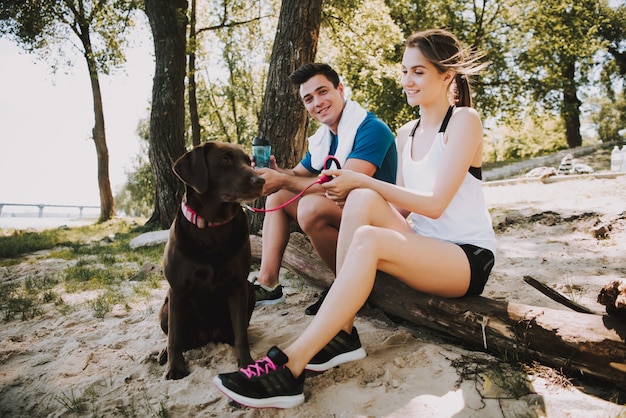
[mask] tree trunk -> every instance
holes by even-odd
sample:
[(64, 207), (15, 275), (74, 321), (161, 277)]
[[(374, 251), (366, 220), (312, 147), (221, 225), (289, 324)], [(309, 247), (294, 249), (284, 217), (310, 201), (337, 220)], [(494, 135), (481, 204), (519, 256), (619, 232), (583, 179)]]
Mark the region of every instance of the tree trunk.
[(577, 96), (577, 84), (575, 80), (575, 62), (564, 63), (564, 70), (563, 101), (561, 113), (565, 124), (567, 144), (569, 148), (574, 148), (582, 145), (582, 139), (580, 131), (580, 110), (581, 102)]
[[(269, 140), (278, 165), (284, 168), (292, 168), (299, 162), (307, 148), (307, 134), (308, 122), (307, 113), (296, 90), (287, 77), (299, 67), (315, 60), (319, 35), (323, 0), (302, 0), (300, 1), (282, 1), (280, 14), (273, 46), (259, 123), (258, 135)], [(256, 213), (250, 216), (253, 230), (257, 230), (262, 223), (263, 213)], [(261, 200), (253, 205), (260, 207), (265, 200)]]
[[(478, 297), (448, 299), (421, 293), (388, 275), (379, 273), (368, 302), (387, 313), (416, 325), (426, 327), (460, 340), (469, 346), (499, 355), (507, 353), (514, 358), (527, 361), (535, 360), (576, 377), (588, 376), (626, 389), (626, 324), (613, 317), (539, 307)], [(296, 233), (291, 236), (285, 255), (283, 265), (311, 283), (324, 287), (331, 283), (333, 275), (317, 255), (304, 235)], [(261, 253), (261, 239), (257, 236), (251, 236), (253, 258), (259, 258)]]
[(188, 98), (191, 128), (192, 132), (192, 145), (195, 146), (199, 145), (201, 141), (201, 130), (198, 111), (195, 74), (196, 68), (195, 62), (196, 62), (197, 39), (196, 28), (196, 0), (191, 0), (189, 32), (189, 40), (190, 46), (189, 50), (188, 91)]
[(103, 222), (112, 218), (115, 214), (114, 199), (110, 185), (109, 166), (109, 157), (106, 139), (104, 116), (101, 91), (96, 63), (94, 59), (88, 25), (83, 25), (79, 36), (84, 48), (86, 61), (90, 77), (92, 92), (95, 121), (92, 133), (97, 155), (97, 175), (100, 198), (100, 214), (99, 221)]
[(182, 185), (171, 169), (174, 161), (185, 152), (184, 131), (185, 106), (184, 101), (184, 84), (186, 68), (186, 19), (187, 4), (186, 0), (145, 0), (145, 11), (150, 23), (154, 40), (155, 60), (155, 70), (153, 82), (151, 120), (150, 119), (149, 156), (156, 184), (156, 208), (159, 214), (160, 227), (166, 229), (171, 225), (181, 198)]

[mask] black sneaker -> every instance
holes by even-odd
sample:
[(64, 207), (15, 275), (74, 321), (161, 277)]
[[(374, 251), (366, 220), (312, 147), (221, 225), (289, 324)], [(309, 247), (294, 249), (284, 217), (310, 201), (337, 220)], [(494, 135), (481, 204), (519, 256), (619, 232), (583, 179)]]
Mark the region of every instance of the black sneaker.
[(279, 284), (273, 289), (258, 283), (254, 283), (255, 297), (256, 299), (255, 306), (266, 305), (271, 305), (283, 303), (285, 301), (285, 297), (282, 291), (282, 286)]
[(278, 347), (272, 347), (268, 352), (267, 356), (236, 372), (220, 374), (213, 379), (214, 384), (227, 396), (239, 404), (256, 408), (287, 408), (294, 407), (304, 402), (305, 398), (303, 393), (304, 379), (304, 372), (296, 379), (285, 365), (289, 359)]
[(319, 298), (316, 302), (305, 309), (305, 314), (308, 315), (316, 315), (320, 308), (328, 293), (330, 289), (330, 286), (328, 289), (324, 290), (321, 294)]
[(353, 327), (351, 335), (342, 330), (319, 352), (313, 358), (304, 368), (309, 371), (320, 372), (325, 371), (344, 363), (365, 358), (367, 354), (361, 345), (357, 330)]

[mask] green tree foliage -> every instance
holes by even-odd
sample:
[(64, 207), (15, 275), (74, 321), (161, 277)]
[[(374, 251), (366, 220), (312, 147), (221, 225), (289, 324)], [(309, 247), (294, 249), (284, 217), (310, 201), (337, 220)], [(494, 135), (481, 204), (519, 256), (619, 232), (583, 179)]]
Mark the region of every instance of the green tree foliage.
[(473, 79), (475, 106), (485, 118), (493, 117), (498, 118), (518, 112), (520, 103), (510, 99), (514, 97), (515, 86), (521, 84), (512, 64), (514, 52), (509, 49), (510, 26), (515, 18), (509, 13), (513, 0), (501, 0), (478, 2), (471, 0), (443, 0), (435, 2), (424, 0), (385, 0), (389, 6), (393, 20), (402, 30), (404, 38), (415, 32), (433, 28), (443, 28), (452, 31), (466, 47), (476, 49), (486, 54), (485, 59), (490, 65), (479, 78)]
[(135, 157), (133, 166), (127, 173), (127, 180), (123, 187), (115, 195), (117, 209), (131, 216), (149, 217), (154, 209), (155, 197), (155, 185), (154, 176), (148, 160), (149, 122), (147, 118), (140, 122), (137, 131), (138, 136), (142, 140), (140, 144), (140, 152)]
[(538, 108), (534, 116), (522, 120), (515, 117), (508, 118), (502, 123), (489, 131), (485, 139), (483, 151), (483, 158), (487, 162), (519, 160), (552, 153), (565, 148), (563, 125), (562, 120), (552, 114), (543, 112)]
[[(0, 10), (0, 34), (8, 35), (30, 52), (37, 52), (56, 69), (61, 64), (72, 65), (72, 54), (68, 54), (68, 47), (77, 48), (82, 56), (90, 52), (99, 73), (108, 74), (114, 69), (125, 62), (124, 49), (129, 39), (123, 36), (129, 28), (133, 26), (133, 12), (142, 6), (142, 0), (60, 0), (56, 1), (36, 0), (4, 0)], [(82, 40), (89, 33), (91, 37), (92, 51), (84, 51)], [(81, 39), (80, 45), (71, 40)]]
[(404, 39), (399, 27), (394, 23), (389, 14), (389, 9), (383, 0), (343, 2), (335, 0), (325, 4), (323, 21), (317, 61), (327, 62), (335, 68), (350, 91), (352, 98), (387, 122), (394, 131), (406, 121), (413, 118), (413, 113), (402, 96), (400, 83), (401, 75), (398, 50)]
[(597, 110), (592, 115), (592, 121), (597, 126), (598, 138), (604, 142), (622, 142), (625, 136), (624, 130), (626, 127), (626, 98), (623, 91), (611, 98), (605, 97), (600, 97), (592, 100), (594, 106)]
[[(579, 120), (590, 125), (604, 141), (618, 139), (624, 116), (622, 85), (626, 67), (624, 40), (626, 24), (625, 6), (609, 7), (606, 0), (574, 2), (562, 0), (519, 2), (500, 0), (481, 2), (466, 0), (328, 0), (323, 3), (322, 27), (316, 61), (328, 62), (338, 70), (353, 97), (382, 118), (394, 129), (415, 116), (415, 109), (410, 109), (401, 94), (399, 66), (406, 36), (416, 31), (436, 27), (446, 28), (455, 33), (464, 44), (485, 52), (490, 65), (473, 85), (476, 108), (482, 113), (486, 123), (486, 158), (492, 160), (527, 158), (567, 147), (565, 115), (562, 111), (567, 83), (575, 87), (572, 103), (581, 102)], [(247, 147), (262, 123), (259, 119), (268, 76), (268, 68), (281, 2), (277, 0), (211, 0), (198, 3), (197, 36), (198, 104), (203, 140), (211, 139), (239, 143)], [(564, 58), (575, 58), (574, 75), (569, 72)], [(591, 95), (602, 93), (607, 100), (591, 100)]]
[(250, 149), (251, 140), (256, 134), (267, 72), (267, 66), (273, 39), (278, 4), (273, 1), (252, 2), (248, 0), (212, 0), (199, 7), (197, 19), (197, 85), (198, 111), (202, 132), (202, 140), (216, 140), (240, 144)]
[(515, 11), (518, 20), (517, 33), (519, 33), (518, 42), (515, 46), (520, 53), (516, 62), (526, 75), (526, 94), (529, 99), (542, 105), (547, 109), (557, 111), (563, 120), (568, 147), (575, 147), (582, 144), (581, 125), (581, 109), (584, 88), (590, 86), (592, 71), (598, 67), (594, 57), (605, 52), (607, 44), (600, 34), (600, 28), (607, 25), (608, 18), (605, 12), (608, 6), (606, 0), (585, 0), (579, 1), (557, 0), (538, 0), (524, 3), (519, 2)]
[(605, 4), (600, 4), (600, 12), (606, 16), (599, 28), (599, 34), (606, 42), (607, 51), (613, 59), (606, 64), (603, 69), (602, 81), (605, 83), (606, 89), (609, 94), (613, 91), (613, 82), (619, 79), (622, 83), (626, 77), (626, 48), (624, 44), (626, 39), (626, 4), (622, 4), (614, 8), (610, 7)]

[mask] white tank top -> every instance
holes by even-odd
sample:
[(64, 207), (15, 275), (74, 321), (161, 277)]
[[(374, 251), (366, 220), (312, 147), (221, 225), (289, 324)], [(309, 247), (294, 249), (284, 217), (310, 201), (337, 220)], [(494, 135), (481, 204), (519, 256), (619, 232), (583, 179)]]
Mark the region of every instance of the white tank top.
[[(421, 235), (435, 238), (459, 244), (469, 244), (488, 249), (495, 254), (497, 246), (491, 218), (485, 204), (481, 181), (468, 171), (459, 189), (446, 209), (438, 219), (434, 219), (415, 213), (409, 214), (409, 219), (415, 232)], [(446, 118), (427, 155), (419, 161), (412, 161), (411, 154), (413, 135), (409, 137), (402, 154), (402, 173), (405, 187), (414, 190), (425, 192), (432, 192), (439, 165), (445, 149), (444, 134), (448, 119)]]

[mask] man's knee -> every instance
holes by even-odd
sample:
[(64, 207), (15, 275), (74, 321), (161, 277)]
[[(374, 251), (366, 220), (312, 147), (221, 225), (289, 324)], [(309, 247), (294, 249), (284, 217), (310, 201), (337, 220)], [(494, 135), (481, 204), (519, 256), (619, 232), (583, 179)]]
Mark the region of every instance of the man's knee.
[(292, 194), (286, 190), (280, 190), (271, 194), (266, 197), (266, 208), (275, 208), (281, 205), (287, 201), (291, 198)]
[(307, 196), (303, 198), (298, 206), (298, 222), (302, 230), (309, 235), (315, 234), (319, 229), (329, 225), (338, 225), (341, 215), (341, 210), (331, 201), (322, 196)]

